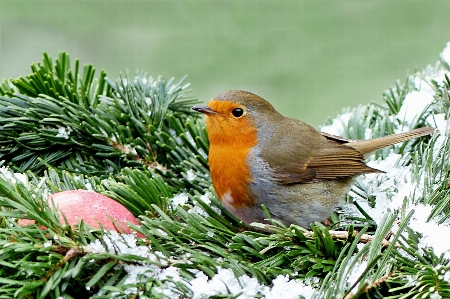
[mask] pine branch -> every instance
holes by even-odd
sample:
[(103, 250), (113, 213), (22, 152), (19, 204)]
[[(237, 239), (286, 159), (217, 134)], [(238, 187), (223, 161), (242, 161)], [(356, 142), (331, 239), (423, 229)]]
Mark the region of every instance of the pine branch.
[[(114, 83), (106, 79), (106, 73), (102, 72), (98, 81), (94, 78), (95, 70), (92, 66), (86, 66), (82, 75), (78, 73), (80, 62), (76, 61), (74, 71), (70, 70), (68, 54), (61, 53), (54, 66), (49, 55), (44, 54), (44, 64), (32, 65), (33, 74), (12, 81), (18, 93), (14, 93), (12, 88), (2, 87), (3, 95), (0, 99), (0, 158), (6, 160), (8, 165), (19, 171), (29, 170), (41, 173), (50, 166), (72, 172), (107, 176), (111, 173), (118, 173), (122, 167), (135, 167), (142, 168), (160, 164), (167, 168), (166, 150), (154, 144), (163, 139), (165, 143), (168, 138), (160, 138), (161, 134), (169, 134), (174, 131), (185, 134), (185, 129), (180, 125), (193, 116), (188, 107), (197, 102), (186, 95), (188, 85), (182, 85), (183, 79), (177, 83), (172, 80), (145, 78), (143, 74), (131, 82), (125, 77)], [(194, 127), (198, 124), (191, 124), (191, 131), (196, 133)], [(203, 132), (202, 140), (207, 140)], [(202, 141), (203, 148), (207, 143)]]
[[(330, 228), (317, 223), (309, 231), (296, 226), (286, 227), (275, 221), (270, 225), (271, 233), (258, 231), (261, 225), (246, 226), (235, 218), (218, 202), (211, 185), (207, 164), (208, 140), (204, 125), (189, 109), (196, 101), (190, 97), (184, 79), (179, 81), (151, 78), (140, 72), (134, 79), (124, 76), (113, 82), (103, 72), (96, 78), (93, 66), (81, 68), (77, 60), (72, 68), (67, 54), (61, 53), (54, 63), (45, 53), (43, 62), (32, 66), (32, 75), (0, 84), (0, 157), (6, 167), (0, 176), (0, 298), (24, 297), (51, 298), (63, 297), (122, 298), (187, 298), (195, 295), (194, 282), (204, 278), (206, 283), (219, 278), (220, 271), (229, 270), (238, 288), (230, 283), (221, 292), (212, 294), (225, 298), (236, 298), (240, 292), (248, 296), (263, 297), (279, 277), (317, 290), (307, 298), (394, 298), (448, 296), (450, 262), (447, 256), (423, 244), (424, 233), (414, 232), (414, 207), (429, 205), (428, 221), (443, 223), (450, 217), (448, 189), (449, 173), (448, 163), (449, 141), (441, 136), (406, 143), (378, 152), (371, 162), (398, 157), (390, 166), (410, 169), (411, 177), (399, 178), (416, 186), (416, 191), (404, 196), (403, 205), (379, 217), (376, 212), (382, 199), (377, 189), (383, 187), (384, 181), (398, 178), (382, 177), (371, 179), (361, 177), (350, 194), (360, 212), (333, 214)], [(344, 110), (345, 116), (327, 123), (338, 126), (344, 135), (354, 139), (373, 138), (435, 121), (436, 127), (448, 118), (450, 80), (445, 76), (427, 85), (435, 94), (435, 101), (411, 123), (397, 117), (411, 92), (422, 90), (417, 78), (423, 81), (442, 69), (438, 66), (408, 78), (404, 86), (399, 83), (384, 94), (386, 105), (370, 105)], [(71, 189), (88, 189), (102, 193), (120, 202), (139, 218), (141, 225), (130, 225), (145, 238), (91, 229), (82, 220), (75, 228), (61, 222), (46, 200), (49, 194)], [(398, 180), (381, 194), (387, 200), (394, 200), (402, 182)], [(23, 227), (16, 224), (19, 219), (34, 219), (35, 225)], [(244, 287), (252, 278), (257, 286), (251, 294)], [(346, 237), (337, 238), (331, 228), (342, 230)], [(372, 241), (362, 244), (365, 237)], [(391, 232), (388, 242), (384, 239)]]

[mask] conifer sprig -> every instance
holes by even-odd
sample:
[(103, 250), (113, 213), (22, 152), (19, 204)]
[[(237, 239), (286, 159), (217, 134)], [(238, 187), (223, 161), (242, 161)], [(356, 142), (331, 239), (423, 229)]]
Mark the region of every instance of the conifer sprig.
[[(207, 166), (208, 139), (203, 123), (189, 108), (197, 101), (189, 96), (188, 84), (181, 80), (148, 77), (143, 72), (130, 79), (127, 75), (111, 81), (103, 71), (97, 78), (93, 66), (81, 67), (77, 60), (72, 68), (67, 54), (61, 53), (54, 63), (45, 53), (43, 62), (33, 65), (31, 75), (0, 84), (0, 158), (5, 166), (0, 176), (0, 298), (28, 297), (45, 298), (88, 298), (188, 298), (194, 296), (193, 281), (205, 275), (210, 281), (223, 269), (230, 269), (244, 290), (245, 281), (255, 278), (260, 285), (251, 296), (262, 297), (277, 277), (284, 276), (293, 282), (299, 281), (317, 290), (308, 298), (406, 298), (448, 295), (450, 261), (446, 255), (437, 253), (421, 244), (422, 236), (410, 228), (415, 204), (431, 205), (429, 220), (443, 223), (450, 218), (448, 187), (450, 169), (448, 164), (449, 142), (436, 136), (424, 143), (420, 140), (378, 152), (374, 159), (386, 159), (392, 153), (401, 156), (396, 163), (412, 169), (412, 182), (420, 188), (421, 196), (406, 196), (399, 210), (387, 212), (380, 222), (372, 213), (378, 199), (371, 194), (371, 186), (359, 180), (349, 195), (356, 199), (361, 216), (335, 214), (330, 218), (337, 228), (348, 230), (347, 240), (334, 239), (327, 228), (318, 223), (311, 226), (311, 233), (297, 226), (285, 227), (274, 222), (270, 232), (259, 231), (244, 225), (223, 208), (214, 195)], [(345, 137), (361, 139), (393, 133), (399, 128), (420, 126), (431, 120), (431, 112), (448, 115), (449, 79), (431, 84), (437, 99), (413, 124), (394, 117), (400, 112), (408, 94), (419, 89), (415, 81), (418, 75), (409, 77), (404, 85), (399, 84), (385, 93), (386, 105), (370, 105), (342, 111), (350, 116), (341, 126)], [(75, 228), (60, 222), (46, 200), (49, 194), (72, 189), (88, 189), (102, 193), (120, 202), (139, 218), (141, 225), (131, 227), (145, 238), (92, 229), (82, 222)], [(228, 285), (221, 298), (235, 298), (240, 295)], [(363, 233), (372, 233), (374, 241), (364, 245), (359, 242)], [(16, 223), (22, 218), (34, 220), (36, 225), (22, 227)], [(426, 77), (442, 69), (438, 67), (424, 71)], [(387, 197), (392, 198), (396, 190), (386, 190)], [(387, 235), (390, 246), (381, 246)]]
[[(172, 79), (168, 81), (160, 77), (156, 79), (148, 78), (141, 74), (131, 81), (127, 78), (121, 78), (114, 82), (107, 80), (105, 72), (101, 72), (100, 77), (95, 79), (95, 70), (92, 65), (85, 66), (82, 74), (79, 74), (79, 60), (75, 62), (74, 71), (70, 67), (69, 56), (61, 52), (54, 65), (48, 55), (44, 54), (43, 64), (32, 65), (33, 74), (11, 81), (13, 87), (6, 83), (2, 84), (0, 103), (0, 158), (19, 171), (31, 171), (41, 173), (50, 166), (72, 172), (99, 176), (103, 175), (116, 174), (124, 167), (144, 167), (161, 165), (167, 169), (165, 144), (157, 145), (161, 141), (165, 142), (168, 138), (160, 135), (168, 135), (172, 132), (187, 132), (181, 124), (191, 117), (191, 132), (195, 133), (195, 117), (188, 108), (197, 101), (187, 96), (188, 83), (183, 85), (184, 78), (177, 83)], [(204, 154), (205, 134), (201, 135)], [(190, 147), (196, 151), (196, 143)]]

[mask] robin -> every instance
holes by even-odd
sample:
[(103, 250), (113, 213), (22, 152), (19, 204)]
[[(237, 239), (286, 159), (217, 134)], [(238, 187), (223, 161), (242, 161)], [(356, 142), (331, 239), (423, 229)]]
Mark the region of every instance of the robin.
[(222, 204), (234, 215), (247, 224), (254, 222), (267, 223), (267, 217), (260, 205), (266, 206), (272, 218), (280, 221), (286, 225), (295, 224), (305, 227), (316, 221), (324, 220), (329, 216), (333, 209), (344, 197), (351, 187), (357, 175), (384, 172), (365, 165), (364, 158), (376, 150), (404, 141), (433, 133), (435, 128), (425, 127), (402, 133), (369, 140), (350, 140), (318, 131), (302, 121), (283, 116), (268, 102), (262, 98), (249, 92), (238, 90), (232, 90), (221, 93), (208, 102), (207, 106), (194, 106), (193, 109), (206, 115), (206, 127), (210, 144), (208, 159), (213, 186)]

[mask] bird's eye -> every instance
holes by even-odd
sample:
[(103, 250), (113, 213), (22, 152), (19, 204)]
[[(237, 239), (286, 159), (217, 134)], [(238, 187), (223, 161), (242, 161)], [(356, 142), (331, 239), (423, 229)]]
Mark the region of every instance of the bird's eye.
[(232, 111), (233, 116), (238, 118), (242, 116), (244, 114), (244, 110), (241, 108), (236, 108), (233, 110)]

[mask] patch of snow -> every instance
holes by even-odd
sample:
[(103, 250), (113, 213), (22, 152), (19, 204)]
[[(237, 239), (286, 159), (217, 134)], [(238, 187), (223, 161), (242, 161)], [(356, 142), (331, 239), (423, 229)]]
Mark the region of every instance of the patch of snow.
[[(211, 202), (210, 197), (214, 195), (211, 194), (211, 192), (206, 192), (206, 193), (200, 196), (199, 199), (212, 208), (216, 213), (220, 215), (221, 213), (220, 209), (214, 205), (210, 205), (212, 203)], [(190, 213), (196, 213), (205, 217), (208, 216), (208, 213), (200, 206), (195, 202), (194, 203), (194, 207), (191, 209), (187, 211)]]
[[(442, 148), (448, 140), (449, 132), (449, 125), (447, 120), (445, 119), (446, 115), (442, 113), (440, 114), (432, 114), (427, 117), (427, 122), (430, 126), (434, 127), (438, 130), (437, 134), (438, 133), (434, 147), (437, 149)], [(439, 156), (439, 151), (433, 151), (433, 155), (436, 159), (438, 154)]]
[(371, 128), (366, 128), (365, 131), (364, 138), (367, 139), (372, 139), (372, 134), (373, 132)]
[(412, 91), (406, 95), (399, 112), (396, 117), (401, 121), (405, 122), (407, 124), (414, 124), (426, 108), (433, 102), (434, 98), (430, 93), (421, 91)]
[(306, 299), (312, 298), (315, 289), (299, 280), (290, 279), (287, 275), (280, 275), (272, 281), (272, 286), (265, 286), (258, 283), (257, 279), (244, 275), (237, 278), (231, 269), (227, 269), (219, 268), (217, 274), (210, 279), (202, 272), (197, 272), (196, 277), (191, 282), (191, 288), (194, 293), (193, 298), (197, 299), (204, 298), (208, 298), (215, 295), (226, 294), (239, 295), (235, 298), (241, 299), (260, 298), (262, 294), (264, 299), (275, 299), (279, 298), (288, 299), (296, 299), (302, 297)]
[(68, 139), (70, 134), (73, 130), (69, 127), (65, 128), (66, 127), (59, 127), (58, 130), (58, 135), (57, 133), (56, 137), (60, 137), (63, 138)]
[(202, 272), (197, 272), (196, 277), (191, 282), (191, 289), (194, 293), (193, 298), (197, 299), (204, 298), (208, 298), (215, 295), (224, 294), (231, 294), (236, 295), (242, 293), (236, 298), (242, 299), (251, 298), (255, 298), (261, 289), (261, 287), (256, 278), (252, 278), (246, 275), (241, 276), (237, 278), (231, 269), (227, 269), (219, 268), (216, 275), (215, 275), (210, 279)]
[(415, 212), (409, 223), (409, 227), (415, 231), (422, 234), (422, 238), (420, 238), (419, 247), (422, 248), (426, 248), (430, 247), (433, 248), (433, 252), (438, 256), (444, 254), (444, 259), (450, 259), (450, 242), (447, 240), (443, 240), (443, 236), (450, 236), (450, 223), (439, 224), (433, 219), (428, 222), (427, 220), (432, 210), (432, 206), (420, 204), (414, 207)]
[[(346, 282), (348, 287), (351, 287), (363, 273), (367, 268), (368, 264), (367, 261), (359, 261), (361, 262), (356, 262), (351, 269), (347, 269)], [(351, 257), (347, 265), (348, 266), (353, 264), (353, 261), (354, 257)], [(354, 287), (356, 288), (359, 286), (357, 285)]]
[(442, 60), (446, 62), (446, 63), (450, 65), (450, 43), (449, 41), (446, 45), (446, 46), (442, 52), (441, 52), (440, 56)]
[(338, 115), (335, 119), (334, 118), (331, 125), (321, 127), (320, 131), (330, 134), (338, 136), (343, 136), (348, 122), (353, 115), (353, 113), (349, 112)]
[(18, 183), (16, 182), (20, 182), (26, 185), (28, 180), (26, 175), (22, 173), (15, 173), (11, 171), (8, 167), (3, 166), (1, 167), (0, 168), (0, 173), (3, 177), (4, 178), (14, 184)]
[(123, 151), (126, 155), (127, 154), (137, 155), (137, 152), (135, 148), (134, 148), (129, 144), (124, 144), (123, 147)]
[(184, 205), (188, 202), (189, 198), (187, 194), (185, 193), (180, 193), (175, 196), (170, 200), (174, 206), (180, 206)]
[(280, 298), (287, 299), (295, 299), (301, 296), (306, 299), (312, 298), (315, 289), (310, 286), (299, 280), (291, 280), (286, 276), (280, 275), (272, 281), (273, 285), (272, 287), (265, 287), (262, 293), (266, 299), (276, 299)]
[(172, 137), (176, 142), (179, 145), (183, 145), (183, 141), (182, 140), (173, 129), (169, 129), (169, 132)]
[[(369, 174), (358, 177), (357, 179), (361, 185), (365, 186), (369, 195), (376, 197), (376, 204), (373, 209), (365, 199), (357, 202), (364, 210), (368, 212), (375, 222), (379, 223), (382, 219), (387, 211), (392, 211), (398, 209), (402, 206), (404, 197), (413, 194), (416, 186), (411, 183), (411, 170), (409, 166), (402, 166), (398, 165), (403, 156), (392, 152), (384, 160), (370, 161), (366, 164), (373, 168), (385, 171), (385, 173), (377, 174)], [(345, 209), (352, 215), (359, 215), (359, 211), (355, 208), (353, 204), (348, 204)], [(357, 199), (359, 196), (350, 190), (349, 194)]]
[(187, 180), (190, 182), (194, 181), (196, 177), (196, 175), (192, 169), (190, 169), (186, 172), (187, 178)]
[(120, 234), (116, 231), (105, 231), (103, 238), (103, 244), (100, 240), (96, 240), (87, 246), (92, 250), (93, 253), (98, 253), (109, 252), (115, 254), (129, 254), (141, 257), (150, 259), (155, 261), (159, 261), (160, 256), (157, 256), (155, 252), (151, 253), (151, 246), (147, 246), (137, 245), (137, 237), (133, 234)]

